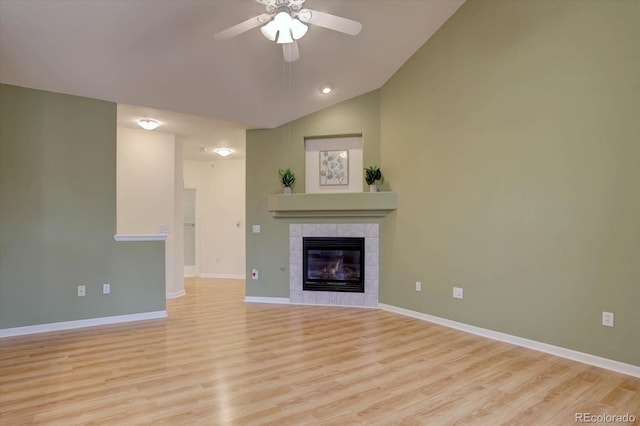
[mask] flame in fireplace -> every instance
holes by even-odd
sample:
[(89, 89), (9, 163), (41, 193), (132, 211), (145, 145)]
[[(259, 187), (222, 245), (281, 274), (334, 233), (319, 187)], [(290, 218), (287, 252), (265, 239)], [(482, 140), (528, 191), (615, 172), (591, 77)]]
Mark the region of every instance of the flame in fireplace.
[(333, 277), (334, 276), (335, 276), (337, 272), (340, 268), (340, 264), (342, 263), (342, 259), (338, 259), (333, 266), (330, 267), (329, 265), (324, 265), (320, 268), (321, 272), (328, 274)]

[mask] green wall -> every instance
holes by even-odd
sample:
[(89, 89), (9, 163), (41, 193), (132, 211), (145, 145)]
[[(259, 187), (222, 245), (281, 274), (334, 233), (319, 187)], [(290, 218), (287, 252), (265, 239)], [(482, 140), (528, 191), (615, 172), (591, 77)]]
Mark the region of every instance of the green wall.
[[(391, 188), (399, 193), (402, 204), (390, 225), (384, 228), (382, 299), (384, 303), (625, 362), (640, 366), (640, 24), (640, 1), (490, 1), (469, 1), (381, 90), (381, 164)], [(601, 326), (601, 311), (615, 312), (615, 328)], [(463, 301), (451, 296), (453, 285), (465, 288)], [(423, 281), (423, 292), (415, 293), (415, 281)]]
[[(399, 209), (381, 221), (381, 302), (420, 312), (640, 366), (640, 161), (640, 25), (640, 1), (476, 1), (470, 0), (379, 90), (273, 130), (248, 131), (247, 141), (247, 267), (260, 269), (260, 281), (247, 281), (247, 296), (288, 297), (288, 272), (281, 272), (278, 265), (288, 265), (288, 220), (273, 219), (266, 208), (268, 195), (280, 192), (276, 169), (291, 166), (298, 178), (298, 193), (304, 186), (304, 136), (365, 132), (365, 164), (381, 164), (388, 188), (399, 193)], [(601, 311), (615, 312), (615, 328), (601, 326)], [(452, 299), (452, 286), (464, 287), (464, 300)], [(251, 224), (262, 224), (262, 234), (251, 234)], [(415, 292), (415, 281), (422, 281), (423, 292)]]
[[(246, 147), (247, 154), (246, 165), (247, 172), (246, 191), (246, 259), (247, 277), (251, 276), (251, 269), (255, 268), (259, 270), (259, 280), (247, 279), (246, 292), (247, 296), (289, 297), (289, 239), (288, 235), (290, 223), (334, 223), (336, 220), (308, 219), (274, 219), (268, 209), (268, 197), (272, 194), (282, 193), (282, 187), (279, 182), (278, 169), (291, 168), (297, 178), (292, 192), (304, 192), (305, 166), (305, 137), (362, 134), (363, 142), (363, 161), (365, 165), (380, 164), (379, 91), (374, 91), (305, 117), (274, 129), (264, 130), (251, 130), (247, 132)], [(355, 218), (345, 222), (358, 223), (377, 223), (377, 220)], [(261, 224), (261, 234), (252, 234), (252, 224)], [(280, 266), (286, 266), (286, 271), (280, 271)]]
[[(112, 103), (0, 84), (0, 329), (65, 321), (165, 310), (164, 242), (113, 242), (116, 226), (116, 105)], [(101, 295), (101, 283), (111, 283), (111, 295)], [(87, 285), (87, 296), (77, 297), (77, 286), (81, 284)]]

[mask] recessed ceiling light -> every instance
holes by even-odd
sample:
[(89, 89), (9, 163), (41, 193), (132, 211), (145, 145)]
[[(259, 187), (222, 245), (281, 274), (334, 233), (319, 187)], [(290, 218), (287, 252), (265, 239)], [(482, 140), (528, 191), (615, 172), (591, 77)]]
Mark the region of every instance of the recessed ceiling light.
[(229, 155), (233, 152), (231, 149), (227, 148), (219, 148), (214, 151), (219, 155), (223, 157), (225, 157)]
[(332, 84), (326, 84), (322, 86), (320, 90), (322, 94), (329, 94), (333, 91), (334, 87)]
[(139, 126), (146, 130), (153, 130), (157, 128), (160, 124), (158, 121), (149, 119), (143, 119), (138, 121)]

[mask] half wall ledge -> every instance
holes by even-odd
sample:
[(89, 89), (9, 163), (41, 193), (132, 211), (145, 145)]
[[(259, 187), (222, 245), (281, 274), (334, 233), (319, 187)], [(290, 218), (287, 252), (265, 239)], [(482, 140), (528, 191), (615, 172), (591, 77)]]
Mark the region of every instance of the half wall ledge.
[(118, 242), (131, 241), (166, 241), (168, 234), (117, 234), (113, 236), (114, 240)]
[(269, 196), (268, 205), (269, 210), (275, 218), (316, 217), (383, 217), (398, 208), (398, 194), (394, 192), (364, 192), (362, 193), (347, 193), (277, 194)]

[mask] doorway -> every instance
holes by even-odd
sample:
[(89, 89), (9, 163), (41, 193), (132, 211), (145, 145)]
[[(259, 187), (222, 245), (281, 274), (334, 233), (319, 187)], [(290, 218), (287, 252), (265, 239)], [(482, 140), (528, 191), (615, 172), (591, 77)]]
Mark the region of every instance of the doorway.
[(185, 188), (183, 192), (184, 231), (184, 276), (189, 277), (198, 276), (197, 257), (196, 230), (196, 194), (197, 190), (192, 188)]

